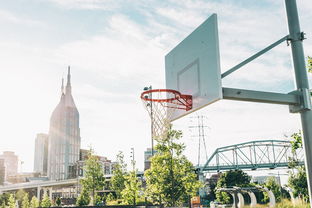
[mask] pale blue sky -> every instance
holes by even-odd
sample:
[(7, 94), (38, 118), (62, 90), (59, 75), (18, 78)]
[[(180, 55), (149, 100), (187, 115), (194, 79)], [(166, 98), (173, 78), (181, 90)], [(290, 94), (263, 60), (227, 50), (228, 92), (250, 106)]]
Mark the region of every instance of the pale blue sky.
[[(234, 0), (213, 1), (209, 0), (172, 0), (168, 1), (150, 0), (125, 1), (117, 0), (2, 0), (0, 7), (0, 91), (2, 98), (0, 113), (1, 137), (0, 150), (14, 150), (24, 162), (23, 170), (31, 171), (33, 167), (33, 150), (36, 133), (48, 132), (50, 115), (59, 100), (61, 79), (68, 65), (72, 65), (72, 81), (74, 98), (80, 114), (82, 143), (85, 148), (90, 144), (94, 146), (97, 153), (113, 159), (119, 150), (123, 151), (128, 159), (130, 155), (130, 148), (135, 147), (137, 163), (140, 170), (143, 166), (143, 150), (150, 145), (149, 118), (139, 99), (139, 95), (144, 86), (152, 85), (156, 88), (164, 88), (164, 56), (178, 43), (192, 31), (212, 13), (218, 13), (221, 62), (221, 67), (224, 71), (287, 34), (287, 28), (284, 1)], [(256, 139), (280, 139), (300, 128), (298, 116), (289, 114), (287, 106), (279, 106), (225, 101), (221, 101), (204, 109), (200, 113), (207, 116), (210, 128), (207, 139), (209, 155), (216, 147)], [(236, 73), (223, 80), (223, 86), (251, 89), (288, 92), (294, 89), (289, 49), (285, 42), (253, 63), (246, 66)], [(312, 55), (311, 26), (312, 6), (309, 0), (298, 0), (302, 31), (307, 32), (307, 40), (304, 41), (305, 53)], [(197, 141), (191, 137), (188, 129), (189, 117), (175, 122), (175, 127), (184, 131), (183, 141), (188, 145), (186, 152), (190, 160), (197, 162)]]

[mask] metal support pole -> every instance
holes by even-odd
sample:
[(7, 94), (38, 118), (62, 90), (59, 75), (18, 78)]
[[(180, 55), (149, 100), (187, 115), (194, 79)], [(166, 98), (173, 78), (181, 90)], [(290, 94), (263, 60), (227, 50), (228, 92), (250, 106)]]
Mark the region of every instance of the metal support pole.
[[(304, 39), (303, 34), (300, 30), (299, 18), (297, 9), (296, 0), (285, 0), (286, 9), (287, 15), (291, 46), (293, 61), (294, 68), (296, 80), (297, 89), (303, 91), (309, 89), (307, 74), (305, 63), (305, 59), (303, 49), (302, 40)], [(305, 161), (308, 184), (308, 186), (310, 201), (312, 198), (312, 113), (311, 109), (307, 109), (300, 112), (301, 116), (301, 120), (303, 133), (303, 142), (305, 153)]]
[[(154, 156), (154, 135), (153, 131), (154, 133), (153, 126), (153, 103), (154, 102), (150, 101), (151, 115), (151, 144), (152, 152), (152, 156)], [(151, 92), (150, 97), (152, 100), (152, 94)], [(149, 90), (152, 90), (152, 86), (148, 87), (151, 89)]]
[(134, 152), (134, 148), (131, 148), (131, 156), (130, 156), (132, 159), (131, 164), (132, 162), (132, 166), (134, 172), (135, 170), (135, 159)]
[[(151, 100), (148, 104), (150, 108), (150, 112), (151, 124), (151, 142), (152, 156), (154, 156), (154, 135), (153, 131), (154, 133), (153, 128), (153, 103)], [(152, 90), (152, 86), (151, 85), (148, 87), (144, 87), (144, 91), (148, 90)], [(150, 93), (150, 99), (152, 99), (152, 93)]]
[(40, 197), (41, 193), (40, 195), (41, 189), (41, 187), (39, 185), (37, 188), (37, 198), (40, 202)]

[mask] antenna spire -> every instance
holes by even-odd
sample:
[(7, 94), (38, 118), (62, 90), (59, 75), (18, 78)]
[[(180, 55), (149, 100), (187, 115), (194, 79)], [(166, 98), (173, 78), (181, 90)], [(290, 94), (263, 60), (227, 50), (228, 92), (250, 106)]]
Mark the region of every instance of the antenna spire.
[(70, 85), (70, 77), (71, 79), (70, 70), (70, 66), (68, 66), (68, 70), (67, 81), (67, 85)]
[(70, 95), (71, 91), (71, 79), (70, 70), (70, 66), (68, 66), (67, 82), (66, 89), (66, 94), (69, 93)]

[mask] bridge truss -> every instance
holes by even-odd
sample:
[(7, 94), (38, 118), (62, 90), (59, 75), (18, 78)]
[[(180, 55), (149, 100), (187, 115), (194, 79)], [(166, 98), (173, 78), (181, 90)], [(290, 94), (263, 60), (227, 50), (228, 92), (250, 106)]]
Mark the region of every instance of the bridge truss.
[(209, 172), (226, 170), (245, 169), (255, 170), (261, 168), (272, 169), (281, 167), (285, 168), (289, 167), (289, 162), (295, 162), (298, 164), (304, 164), (304, 156), (303, 149), (299, 149), (295, 152), (292, 152), (291, 144), (289, 141), (281, 140), (262, 140), (258, 141), (254, 141), (238, 144), (222, 147), (215, 150), (215, 151), (203, 166), (199, 167), (201, 172)]

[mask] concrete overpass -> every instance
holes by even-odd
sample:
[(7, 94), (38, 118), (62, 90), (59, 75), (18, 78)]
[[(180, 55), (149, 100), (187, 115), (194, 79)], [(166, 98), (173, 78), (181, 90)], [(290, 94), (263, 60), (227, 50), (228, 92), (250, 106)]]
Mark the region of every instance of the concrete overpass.
[[(55, 181), (56, 180), (41, 181), (37, 181), (22, 183), (12, 184), (8, 185), (0, 186), (0, 193), (9, 192), (16, 192), (21, 189), (25, 190), (26, 191), (35, 193), (34, 196), (35, 194), (39, 200), (42, 197), (44, 193), (47, 193), (52, 200), (52, 194), (55, 193), (59, 193), (60, 191), (65, 192), (68, 196), (69, 198), (75, 196), (79, 195), (79, 181), (82, 177), (79, 178), (71, 179)], [(143, 171), (139, 171), (138, 173), (137, 171), (137, 177), (143, 177), (144, 173)], [(106, 180), (110, 180), (113, 175), (109, 174), (110, 175), (104, 175), (104, 176)]]

